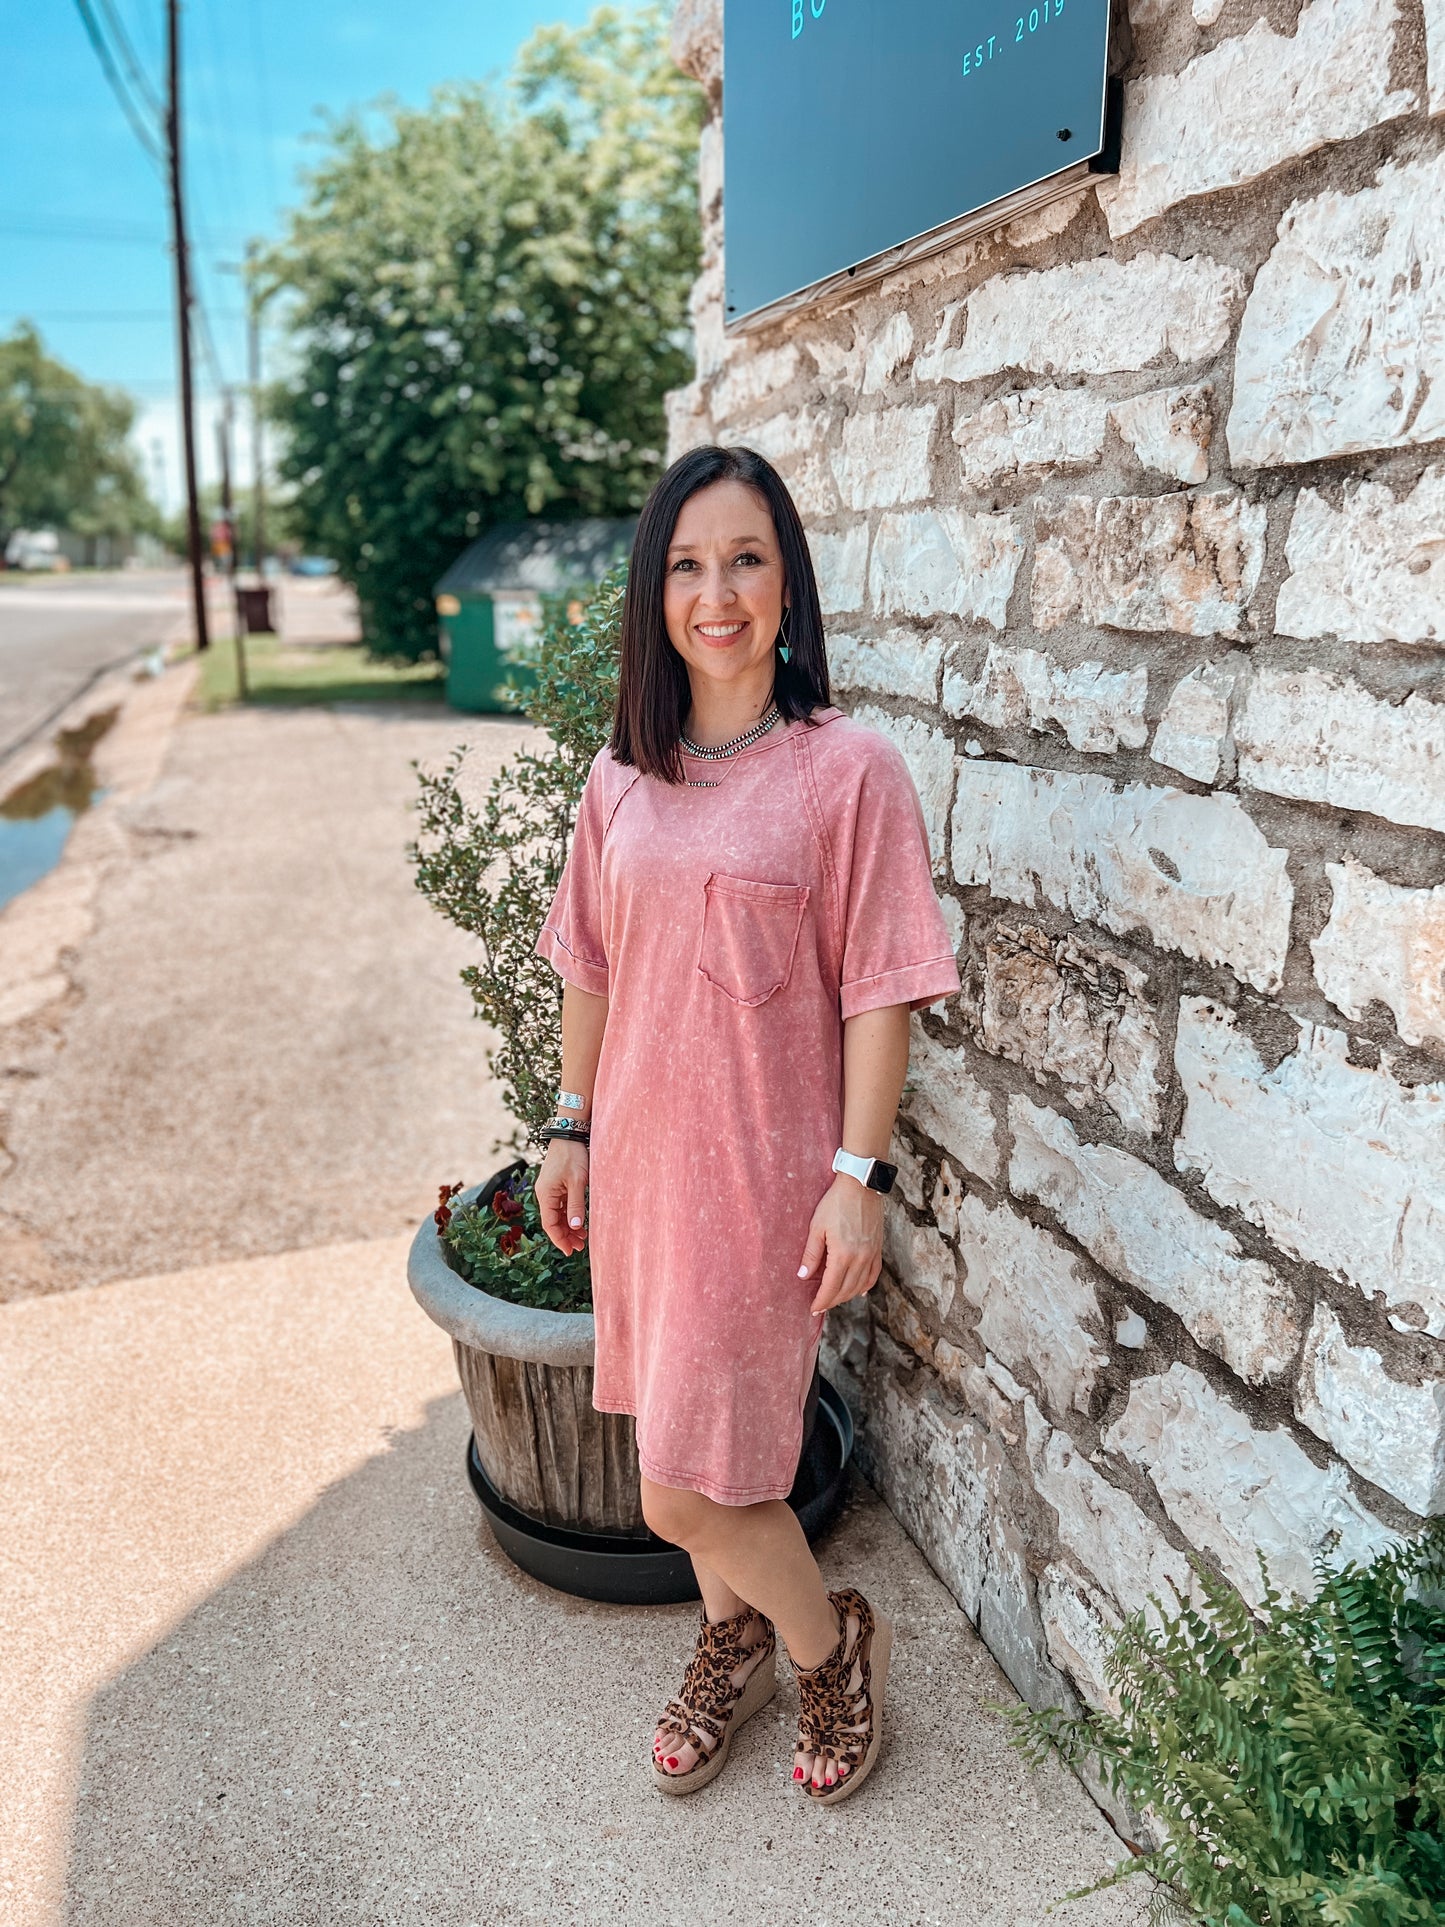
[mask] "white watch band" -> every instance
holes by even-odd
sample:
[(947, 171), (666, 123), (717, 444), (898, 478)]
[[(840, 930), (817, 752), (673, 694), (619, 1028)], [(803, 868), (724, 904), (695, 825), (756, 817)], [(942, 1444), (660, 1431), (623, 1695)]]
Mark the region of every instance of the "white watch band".
[(840, 1147), (834, 1154), (831, 1168), (835, 1171), (851, 1176), (866, 1185), (876, 1159), (850, 1153)]

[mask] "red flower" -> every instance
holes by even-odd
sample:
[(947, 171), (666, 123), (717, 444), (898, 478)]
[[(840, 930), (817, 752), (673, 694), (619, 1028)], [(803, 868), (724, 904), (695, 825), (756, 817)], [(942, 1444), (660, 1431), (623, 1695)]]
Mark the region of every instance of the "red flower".
[(498, 1252), (505, 1257), (510, 1257), (514, 1252), (521, 1241), (522, 1233), (519, 1227), (512, 1226), (502, 1233), (498, 1240)]
[(504, 1189), (497, 1191), (492, 1201), (494, 1212), (505, 1220), (517, 1220), (523, 1216), (524, 1207), (521, 1201)]
[(433, 1216), (434, 1222), (439, 1230), (445, 1231), (453, 1215), (449, 1207), (450, 1199), (462, 1190), (463, 1186), (459, 1182), (449, 1186), (445, 1185), (439, 1187), (439, 1205)]

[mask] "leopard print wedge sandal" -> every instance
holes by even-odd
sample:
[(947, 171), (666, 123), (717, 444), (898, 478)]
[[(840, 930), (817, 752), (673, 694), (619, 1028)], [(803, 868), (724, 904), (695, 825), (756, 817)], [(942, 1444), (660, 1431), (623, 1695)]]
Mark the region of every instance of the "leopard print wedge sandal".
[[(816, 1668), (805, 1670), (793, 1665), (799, 1693), (799, 1727), (796, 1749), (847, 1768), (831, 1788), (802, 1781), (802, 1791), (817, 1804), (837, 1804), (857, 1789), (872, 1768), (882, 1742), (883, 1698), (893, 1638), (892, 1622), (872, 1609), (858, 1590), (846, 1588), (827, 1595), (838, 1614), (841, 1631), (836, 1649)], [(848, 1617), (852, 1615), (858, 1625), (851, 1646), (848, 1635)], [(860, 1674), (858, 1688), (849, 1690), (855, 1663)]]
[[(684, 1773), (667, 1771), (654, 1758), (653, 1775), (657, 1788), (670, 1795), (688, 1794), (707, 1784), (723, 1769), (735, 1732), (772, 1700), (776, 1691), (776, 1635), (772, 1623), (759, 1612), (763, 1635), (751, 1645), (744, 1645), (742, 1637), (755, 1613), (750, 1606), (729, 1619), (709, 1623), (704, 1612), (694, 1653), (687, 1668), (679, 1697), (668, 1702), (658, 1733), (675, 1735), (677, 1743), (692, 1745), (700, 1758)], [(755, 1654), (760, 1656), (740, 1687), (732, 1678), (742, 1664)]]

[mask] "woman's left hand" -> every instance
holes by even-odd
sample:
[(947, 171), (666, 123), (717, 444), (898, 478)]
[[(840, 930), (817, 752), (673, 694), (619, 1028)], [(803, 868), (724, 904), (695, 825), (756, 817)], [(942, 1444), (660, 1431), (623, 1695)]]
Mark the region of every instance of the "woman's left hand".
[(814, 1276), (820, 1264), (825, 1264), (810, 1310), (816, 1315), (867, 1292), (877, 1281), (881, 1268), (884, 1195), (860, 1184), (857, 1180), (840, 1172), (814, 1211), (798, 1275), (802, 1278)]

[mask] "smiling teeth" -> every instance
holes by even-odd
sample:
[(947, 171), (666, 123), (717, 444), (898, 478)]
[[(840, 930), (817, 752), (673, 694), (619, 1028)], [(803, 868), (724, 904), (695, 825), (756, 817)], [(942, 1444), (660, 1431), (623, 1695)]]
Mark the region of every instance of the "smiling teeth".
[(740, 623), (725, 625), (698, 625), (699, 633), (709, 636), (722, 637), (740, 633), (745, 624)]

